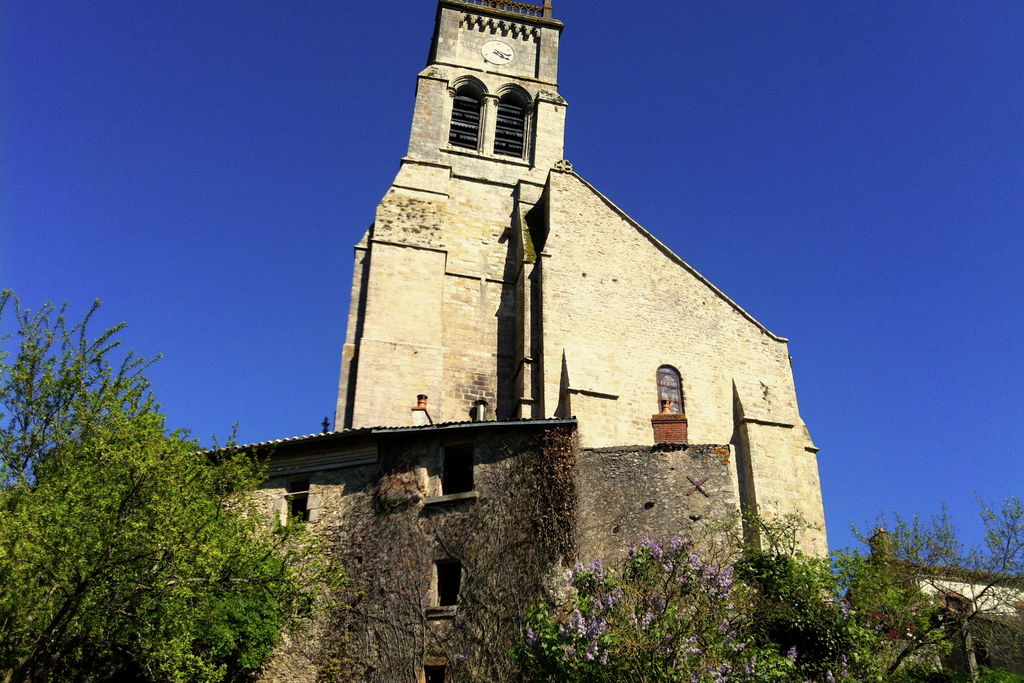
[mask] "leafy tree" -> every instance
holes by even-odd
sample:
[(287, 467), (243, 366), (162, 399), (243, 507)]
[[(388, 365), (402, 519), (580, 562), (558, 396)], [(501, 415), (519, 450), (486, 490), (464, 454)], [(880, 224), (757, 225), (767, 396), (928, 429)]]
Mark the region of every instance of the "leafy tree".
[(860, 623), (880, 635), (873, 642), (873, 652), (886, 675), (895, 676), (905, 669), (917, 671), (941, 657), (965, 668), (972, 680), (981, 674), (975, 651), (982, 647), (994, 660), (1021, 660), (1024, 650), (1024, 615), (1020, 612), (1024, 599), (1024, 506), (1018, 498), (1007, 499), (999, 507), (980, 502), (985, 533), (983, 543), (967, 548), (960, 539), (956, 526), (945, 512), (926, 520), (916, 516), (909, 520), (896, 515), (892, 524), (882, 516), (876, 522), (877, 532), (870, 537), (857, 531), (858, 537), (873, 549), (869, 556), (854, 552), (841, 555), (838, 569)]
[(64, 311), (48, 305), (32, 313), (7, 291), (0, 298), (0, 324), (14, 325), (0, 354), (0, 666), (2, 680), (244, 680), (255, 675), (278, 641), (282, 630), (308, 608), (319, 584), (336, 581), (339, 574), (320, 559), (318, 544), (304, 534), (302, 525), (275, 526), (257, 516), (249, 496), (263, 478), (262, 466), (241, 455), (201, 453), (193, 440), (178, 432), (168, 434), (143, 372), (149, 363), (128, 353), (115, 360), (121, 324), (91, 339), (87, 327), (97, 302), (81, 322), (69, 324)]
[(792, 653), (799, 680), (830, 680), (848, 675), (851, 665), (859, 661), (857, 630), (836, 591), (836, 582), (828, 559), (780, 552), (776, 547), (747, 552), (736, 566), (737, 577), (747, 588), (744, 610), (749, 620), (752, 639), (763, 647)]

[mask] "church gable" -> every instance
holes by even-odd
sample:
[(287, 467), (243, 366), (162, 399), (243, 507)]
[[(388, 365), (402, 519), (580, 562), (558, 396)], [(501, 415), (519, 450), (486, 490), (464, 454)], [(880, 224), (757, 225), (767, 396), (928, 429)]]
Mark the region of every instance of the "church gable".
[[(570, 167), (568, 172), (553, 174), (552, 181), (561, 182), (560, 189), (562, 199), (561, 208), (568, 213), (565, 225), (571, 225), (573, 220), (572, 212), (594, 216), (606, 210), (610, 213), (608, 220), (613, 225), (622, 223), (636, 231), (643, 239), (634, 240), (638, 245), (645, 241), (668, 260), (680, 268), (706, 287), (716, 296), (733, 308), (738, 314), (775, 341), (785, 342), (789, 339), (777, 336), (692, 267), (583, 178), (572, 172)], [(570, 178), (584, 188), (569, 188)], [(624, 238), (620, 232), (617, 237)], [(613, 239), (617, 236), (609, 234)], [(582, 208), (585, 203), (588, 208)]]
[(552, 172), (547, 190), (547, 229), (540, 252), (543, 297), (545, 404), (578, 415), (586, 444), (651, 442), (651, 415), (659, 410), (656, 372), (665, 365), (676, 368), (681, 375), (691, 442), (728, 443), (734, 427), (733, 384), (767, 386), (772, 398), (770, 411), (777, 421), (800, 425), (785, 339), (771, 333), (579, 177), (571, 172)]

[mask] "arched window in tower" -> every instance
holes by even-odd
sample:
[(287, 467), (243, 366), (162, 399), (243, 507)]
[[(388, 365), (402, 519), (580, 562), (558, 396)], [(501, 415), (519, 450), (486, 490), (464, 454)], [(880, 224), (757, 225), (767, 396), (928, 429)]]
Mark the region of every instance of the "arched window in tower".
[(464, 85), (457, 90), (454, 97), (449, 137), (449, 144), (458, 147), (475, 150), (479, 149), (479, 140), (482, 96), (477, 89), (469, 85)]
[(523, 96), (516, 92), (508, 92), (499, 99), (497, 107), (497, 117), (495, 129), (494, 152), (496, 154), (520, 158), (524, 156), (526, 129), (527, 102)]
[(670, 412), (676, 414), (684, 414), (683, 388), (680, 373), (673, 366), (663, 365), (658, 368), (657, 376), (659, 407), (663, 405), (662, 401), (669, 401)]

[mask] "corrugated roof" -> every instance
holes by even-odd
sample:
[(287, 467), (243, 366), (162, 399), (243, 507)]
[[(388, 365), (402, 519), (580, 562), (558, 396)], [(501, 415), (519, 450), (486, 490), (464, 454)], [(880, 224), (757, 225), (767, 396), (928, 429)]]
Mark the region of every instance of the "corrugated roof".
[(351, 429), (295, 436), (246, 444), (240, 444), (228, 446), (220, 448), (210, 449), (204, 452), (211, 453), (236, 450), (243, 450), (299, 442), (307, 440), (311, 441), (344, 435), (364, 433), (370, 433), (374, 428), (359, 428), (357, 429)]
[(325, 440), (336, 437), (364, 434), (380, 434), (438, 430), (461, 428), (488, 428), (521, 425), (539, 426), (544, 425), (564, 425), (577, 423), (575, 418), (561, 419), (526, 419), (498, 421), (462, 421), (420, 425), (366, 427), (288, 437), (247, 444), (242, 444), (215, 449), (208, 449), (207, 453), (261, 448), (310, 441)]
[(575, 418), (561, 419), (528, 419), (497, 421), (471, 421), (451, 422), (423, 425), (380, 427), (370, 428), (373, 433), (395, 433), (413, 431), (446, 429), (453, 428), (480, 428), (501, 427), (528, 424), (529, 425), (564, 425), (577, 423)]

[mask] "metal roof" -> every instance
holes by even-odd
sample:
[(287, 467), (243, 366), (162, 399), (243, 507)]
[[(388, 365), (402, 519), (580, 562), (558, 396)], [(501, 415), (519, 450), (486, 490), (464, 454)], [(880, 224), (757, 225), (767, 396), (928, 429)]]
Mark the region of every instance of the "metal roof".
[(452, 429), (505, 427), (521, 425), (536, 426), (576, 425), (576, 418), (564, 419), (526, 419), (495, 421), (464, 421), (419, 425), (366, 427), (295, 436), (247, 444), (241, 444), (208, 450), (207, 453), (252, 449), (311, 441), (328, 440), (334, 437), (344, 437), (365, 434), (389, 434), (422, 431), (438, 431)]

